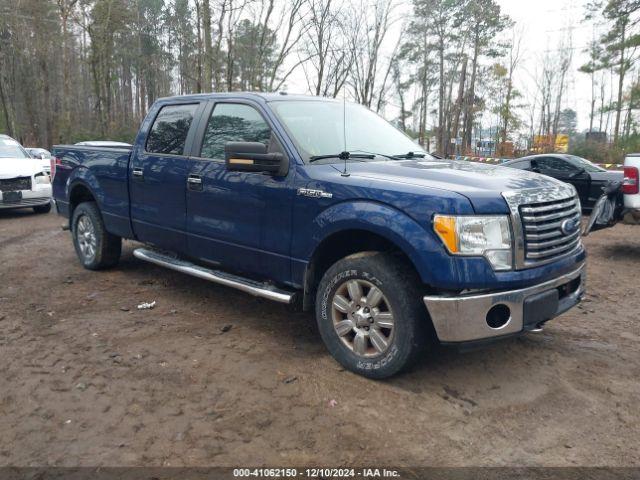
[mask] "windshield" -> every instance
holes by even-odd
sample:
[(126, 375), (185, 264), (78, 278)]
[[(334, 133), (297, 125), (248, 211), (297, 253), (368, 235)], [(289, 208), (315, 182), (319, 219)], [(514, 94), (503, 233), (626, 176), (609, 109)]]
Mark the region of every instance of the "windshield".
[[(336, 154), (343, 151), (382, 154), (390, 156), (405, 155), (410, 152), (431, 158), (420, 146), (381, 117), (360, 105), (347, 103), (345, 107), (342, 103), (318, 100), (319, 101), (275, 101), (270, 104), (296, 145), (305, 162), (309, 162), (311, 157)], [(343, 127), (346, 117), (346, 147)], [(329, 159), (326, 162), (334, 162), (337, 160)]]
[(31, 158), (24, 148), (20, 144), (14, 140), (10, 138), (0, 138), (0, 158)]
[(569, 158), (579, 167), (583, 169), (588, 172), (601, 172), (606, 170), (593, 164), (593, 163), (583, 158), (569, 154)]

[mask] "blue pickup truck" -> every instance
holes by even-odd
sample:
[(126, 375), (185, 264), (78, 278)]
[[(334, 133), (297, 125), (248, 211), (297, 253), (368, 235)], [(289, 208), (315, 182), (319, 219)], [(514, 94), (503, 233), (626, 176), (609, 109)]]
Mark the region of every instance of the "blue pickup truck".
[(543, 324), (577, 304), (584, 293), (585, 255), (580, 236), (580, 202), (573, 187), (542, 175), (497, 166), (435, 159), (390, 124), (362, 106), (324, 98), (278, 94), (216, 93), (162, 98), (151, 107), (132, 148), (106, 148), (62, 145), (54, 148), (53, 192), (58, 212), (67, 218), (77, 254), (85, 269), (112, 268), (120, 259), (122, 238), (140, 241), (133, 254), (140, 259), (308, 311), (314, 309), (321, 335), (331, 355), (346, 368), (372, 378), (385, 378), (409, 366), (434, 339), (444, 344), (469, 345), (540, 330)]

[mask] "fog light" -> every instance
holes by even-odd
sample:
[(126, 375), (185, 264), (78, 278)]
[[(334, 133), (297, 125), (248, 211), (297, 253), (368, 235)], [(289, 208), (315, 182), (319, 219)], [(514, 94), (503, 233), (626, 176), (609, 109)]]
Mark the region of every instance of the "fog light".
[(497, 304), (492, 307), (487, 313), (486, 317), (486, 321), (489, 327), (493, 329), (499, 329), (505, 326), (509, 321), (511, 317), (511, 313), (509, 307), (503, 304)]

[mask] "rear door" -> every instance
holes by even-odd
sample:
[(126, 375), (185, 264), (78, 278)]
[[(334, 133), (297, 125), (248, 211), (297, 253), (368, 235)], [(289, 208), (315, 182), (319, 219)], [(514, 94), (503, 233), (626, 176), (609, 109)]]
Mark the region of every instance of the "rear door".
[(181, 252), (186, 251), (186, 202), (185, 195), (188, 175), (192, 165), (188, 157), (193, 140), (197, 120), (201, 111), (201, 104), (197, 102), (165, 105), (159, 108), (145, 142), (137, 142), (136, 149), (131, 161), (129, 175), (132, 226), (137, 239), (169, 250)]
[(226, 100), (219, 102), (211, 102), (205, 111), (199, 128), (197, 154), (194, 158), (187, 193), (187, 226), (189, 251), (195, 257), (236, 270), (281, 281), (288, 281), (290, 277), (290, 257), (292, 204), (293, 192), (291, 186), (294, 173), (291, 167), (287, 176), (282, 177), (256, 172), (228, 171), (225, 164), (224, 147), (227, 142), (261, 142), (267, 145), (270, 152), (278, 151), (287, 156), (269, 120), (260, 107), (248, 100)]

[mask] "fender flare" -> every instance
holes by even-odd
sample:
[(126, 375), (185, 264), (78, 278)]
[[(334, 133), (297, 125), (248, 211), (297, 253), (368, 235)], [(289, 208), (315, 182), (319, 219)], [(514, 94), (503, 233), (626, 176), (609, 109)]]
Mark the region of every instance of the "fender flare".
[(65, 193), (70, 203), (72, 190), (79, 185), (81, 185), (88, 189), (97, 202), (99, 207), (101, 206), (103, 198), (102, 190), (97, 179), (90, 169), (85, 167), (80, 166), (80, 167), (74, 169), (67, 180), (66, 184)]
[(424, 283), (431, 284), (434, 278), (430, 269), (425, 266), (442, 259), (443, 248), (428, 225), (422, 225), (402, 211), (383, 203), (368, 200), (337, 203), (322, 211), (314, 220), (308, 233), (312, 239), (308, 249), (302, 252), (301, 257), (312, 261), (323, 242), (333, 235), (348, 230), (364, 230), (377, 235), (387, 240), (396, 246), (409, 258)]
[(102, 213), (102, 196), (100, 187), (98, 181), (88, 168), (82, 167), (75, 168), (67, 180), (65, 187), (65, 195), (68, 200), (69, 216), (68, 214), (69, 227), (71, 228), (73, 213), (71, 202), (71, 195), (75, 188), (79, 186), (86, 188), (95, 200), (98, 206), (99, 211)]

